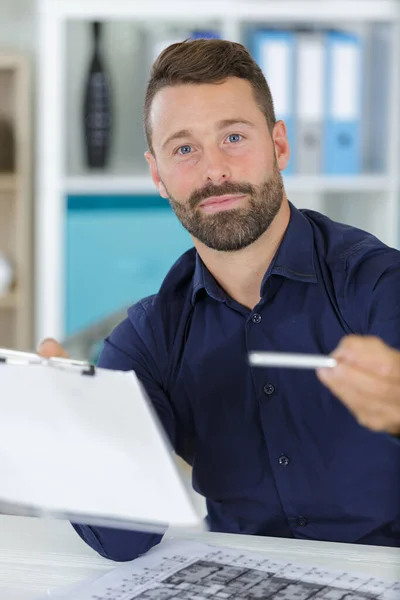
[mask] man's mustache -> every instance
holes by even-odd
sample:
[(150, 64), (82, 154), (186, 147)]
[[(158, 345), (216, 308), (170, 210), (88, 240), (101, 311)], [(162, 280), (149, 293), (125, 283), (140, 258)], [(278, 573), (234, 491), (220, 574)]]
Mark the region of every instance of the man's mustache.
[(212, 184), (208, 184), (201, 189), (194, 192), (191, 195), (188, 202), (191, 209), (196, 208), (198, 204), (210, 197), (215, 196), (221, 196), (231, 194), (255, 195), (256, 191), (255, 187), (248, 183), (241, 183), (227, 182), (219, 186)]

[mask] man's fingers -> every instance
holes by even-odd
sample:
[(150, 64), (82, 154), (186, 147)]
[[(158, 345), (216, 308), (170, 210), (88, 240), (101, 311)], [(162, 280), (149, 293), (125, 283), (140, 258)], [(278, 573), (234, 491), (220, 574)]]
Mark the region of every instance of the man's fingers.
[(347, 363), (343, 362), (333, 369), (317, 369), (317, 375), (321, 382), (328, 387), (333, 394), (342, 401), (355, 416), (360, 423), (376, 431), (388, 430), (398, 431), (400, 426), (398, 413), (397, 390), (399, 384), (387, 379), (382, 379), (374, 374), (361, 370)]
[(359, 370), (358, 368), (345, 362), (340, 363), (334, 368), (317, 369), (317, 377), (336, 395), (340, 398), (345, 400), (345, 403), (350, 407), (354, 407), (361, 397), (365, 399), (367, 396), (376, 394), (380, 396), (380, 391), (379, 380), (368, 372)]
[(41, 341), (38, 347), (37, 351), (39, 355), (45, 358), (57, 357), (60, 358), (69, 358), (68, 354), (62, 346), (55, 340), (51, 338), (48, 338), (42, 341)]
[(391, 348), (377, 337), (371, 336), (360, 336), (353, 335), (344, 337), (332, 355), (340, 362), (351, 364), (361, 370), (368, 372), (372, 372), (381, 377), (400, 380), (400, 353)]

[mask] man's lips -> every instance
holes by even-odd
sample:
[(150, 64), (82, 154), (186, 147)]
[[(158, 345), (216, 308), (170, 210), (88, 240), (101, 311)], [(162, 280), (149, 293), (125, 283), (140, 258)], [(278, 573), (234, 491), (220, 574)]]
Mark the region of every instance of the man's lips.
[(227, 194), (229, 195), (217, 196), (212, 196), (201, 202), (199, 206), (208, 212), (212, 212), (215, 210), (227, 209), (230, 208), (242, 200), (246, 196), (242, 194), (238, 195)]

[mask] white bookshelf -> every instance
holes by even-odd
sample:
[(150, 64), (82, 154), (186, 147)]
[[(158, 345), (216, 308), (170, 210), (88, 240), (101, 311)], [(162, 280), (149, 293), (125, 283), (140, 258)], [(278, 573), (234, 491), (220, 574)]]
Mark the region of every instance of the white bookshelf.
[[(335, 176), (310, 176), (292, 175), (285, 177), (285, 188), (288, 194), (309, 193), (317, 193), (321, 194), (330, 192), (345, 193), (357, 192), (370, 193), (380, 193), (389, 190), (392, 183), (390, 177), (383, 175)], [(100, 195), (105, 194), (155, 194), (155, 187), (149, 175), (126, 175), (110, 172), (96, 175), (89, 172), (85, 174), (67, 176), (62, 181), (62, 186), (66, 193), (79, 195), (90, 194)]]
[[(284, 177), (289, 197), (296, 205), (316, 209), (369, 230), (391, 246), (399, 247), (399, 144), (400, 94), (399, 83), (400, 61), (400, 3), (395, 0), (181, 0), (149, 0), (144, 3), (132, 0), (39, 0), (39, 41), (38, 130), (37, 145), (38, 167), (37, 189), (36, 336), (38, 340), (49, 335), (62, 339), (64, 332), (64, 240), (65, 198), (69, 194), (156, 194), (143, 157), (144, 144), (140, 115), (144, 87), (143, 76), (134, 65), (133, 53), (141, 49), (142, 40), (148, 32), (182, 27), (217, 28), (223, 38), (244, 42), (245, 29), (250, 25), (315, 25), (365, 30), (378, 23), (389, 24), (391, 32), (391, 60), (389, 111), (389, 127), (387, 133), (387, 168), (383, 174), (364, 174), (356, 177), (296, 176)], [(119, 108), (133, 121), (135, 137), (124, 122), (117, 124), (117, 144), (114, 162), (106, 172), (95, 174), (82, 168), (78, 149), (82, 147), (76, 110), (89, 51), (87, 44), (87, 21), (101, 20), (109, 23), (111, 33), (106, 50), (116, 85), (123, 81), (134, 95), (134, 102), (125, 99)], [(131, 69), (131, 83), (126, 79), (125, 68)]]

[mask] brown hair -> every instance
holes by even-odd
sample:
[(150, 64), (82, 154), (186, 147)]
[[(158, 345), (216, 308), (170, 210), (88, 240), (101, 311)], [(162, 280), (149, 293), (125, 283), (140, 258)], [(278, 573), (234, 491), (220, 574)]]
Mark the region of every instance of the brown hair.
[(252, 86), (256, 101), (265, 116), (269, 128), (271, 132), (276, 122), (273, 101), (270, 90), (262, 71), (245, 47), (239, 43), (217, 39), (199, 39), (195, 40), (188, 40), (170, 45), (158, 57), (153, 65), (145, 96), (143, 115), (145, 134), (149, 150), (153, 152), (151, 137), (150, 112), (152, 102), (156, 93), (165, 87), (183, 84), (222, 83), (229, 77), (237, 77), (249, 81)]

